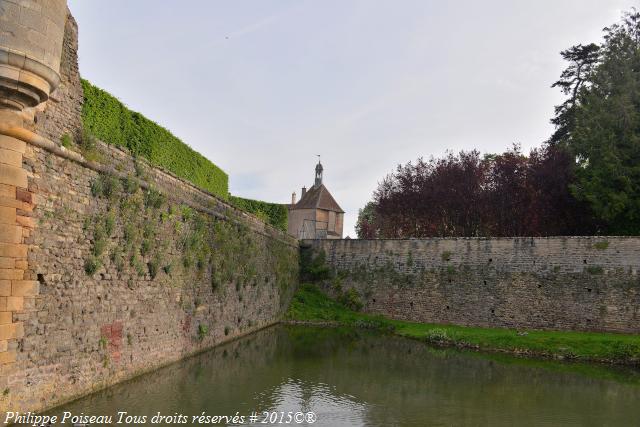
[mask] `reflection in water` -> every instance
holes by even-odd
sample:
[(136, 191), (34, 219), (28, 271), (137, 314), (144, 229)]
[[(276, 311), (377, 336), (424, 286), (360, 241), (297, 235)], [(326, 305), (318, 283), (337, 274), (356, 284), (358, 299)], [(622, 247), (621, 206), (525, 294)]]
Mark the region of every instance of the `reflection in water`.
[[(318, 420), (313, 426), (411, 426), (456, 425), (617, 426), (637, 424), (640, 419), (640, 390), (637, 371), (598, 369), (548, 362), (529, 362), (431, 348), (419, 342), (362, 331), (285, 326), (271, 328), (53, 410), (52, 415), (65, 412), (115, 416), (119, 410), (132, 415), (178, 414), (199, 415), (204, 411), (209, 415), (247, 415), (253, 411), (315, 412)], [(609, 378), (625, 378), (629, 383), (614, 381)], [(587, 370), (588, 375), (576, 371)]]

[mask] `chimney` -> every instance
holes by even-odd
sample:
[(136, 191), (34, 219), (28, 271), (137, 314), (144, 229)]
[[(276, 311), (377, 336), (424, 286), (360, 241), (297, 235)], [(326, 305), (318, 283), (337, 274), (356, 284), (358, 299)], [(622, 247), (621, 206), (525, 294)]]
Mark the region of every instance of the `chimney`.
[(293, 192), (291, 198), (291, 204), (294, 205), (296, 204), (296, 194), (297, 193)]
[(301, 192), (301, 200), (305, 195), (307, 190), (306, 187), (303, 186)]

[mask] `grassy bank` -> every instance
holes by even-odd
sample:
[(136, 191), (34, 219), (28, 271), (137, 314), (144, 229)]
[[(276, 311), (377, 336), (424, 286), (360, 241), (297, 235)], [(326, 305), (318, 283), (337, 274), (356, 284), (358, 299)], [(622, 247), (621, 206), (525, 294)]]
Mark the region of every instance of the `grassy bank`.
[(306, 284), (300, 286), (290, 306), (287, 316), (289, 321), (316, 323), (336, 324), (385, 330), (404, 337), (420, 340), (442, 346), (453, 346), (493, 352), (502, 352), (519, 355), (583, 361), (592, 361), (636, 365), (640, 365), (640, 335), (632, 335), (604, 333), (556, 331), (518, 331), (509, 329), (468, 327), (449, 325), (427, 324), (393, 320), (352, 311), (337, 302), (330, 299), (315, 286)]

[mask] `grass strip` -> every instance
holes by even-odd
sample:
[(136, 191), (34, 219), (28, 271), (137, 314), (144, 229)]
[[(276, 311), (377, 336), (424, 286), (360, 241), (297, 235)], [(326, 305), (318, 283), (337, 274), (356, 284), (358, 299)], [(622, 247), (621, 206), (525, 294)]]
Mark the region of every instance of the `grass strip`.
[(508, 353), (518, 355), (569, 360), (599, 362), (634, 365), (640, 365), (640, 335), (590, 332), (518, 330), (499, 328), (487, 328), (421, 323), (387, 319), (385, 317), (355, 312), (328, 297), (318, 287), (308, 284), (302, 284), (297, 291), (286, 315), (287, 320), (296, 322), (321, 323), (385, 330), (400, 336), (419, 340), (441, 346), (452, 346), (483, 351)]

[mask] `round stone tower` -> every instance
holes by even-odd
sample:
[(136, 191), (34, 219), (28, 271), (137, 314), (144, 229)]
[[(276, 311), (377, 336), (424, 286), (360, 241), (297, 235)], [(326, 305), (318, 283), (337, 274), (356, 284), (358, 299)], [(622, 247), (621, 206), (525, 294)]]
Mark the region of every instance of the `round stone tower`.
[(67, 14), (66, 0), (0, 0), (0, 108), (19, 110), (35, 106), (46, 100), (51, 92), (56, 88), (60, 81), (59, 72), (64, 30)]

